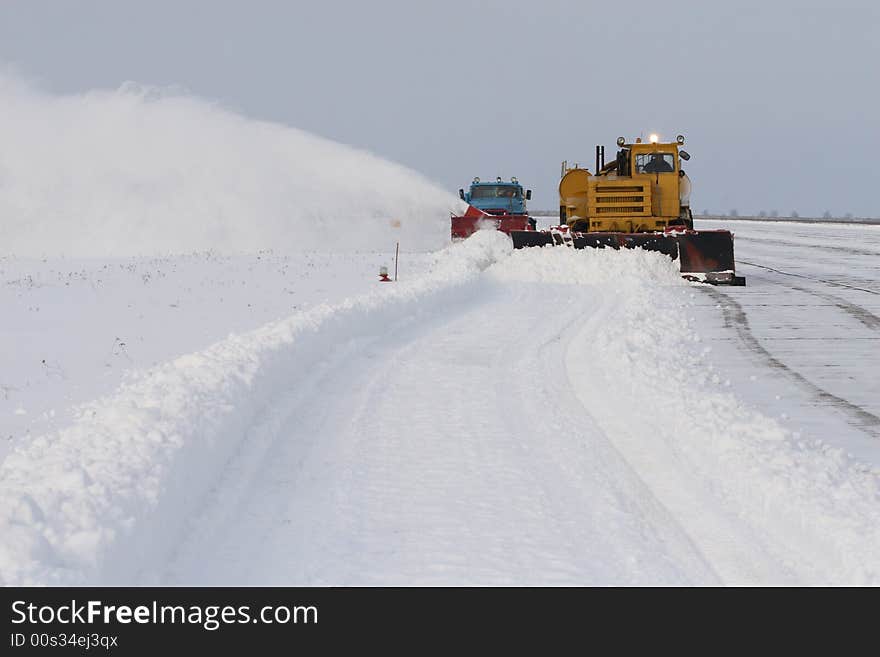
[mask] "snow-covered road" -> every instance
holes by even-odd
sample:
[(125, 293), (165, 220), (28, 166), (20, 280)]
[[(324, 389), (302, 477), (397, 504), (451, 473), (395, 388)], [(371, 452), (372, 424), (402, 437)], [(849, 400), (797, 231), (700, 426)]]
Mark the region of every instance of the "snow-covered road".
[(504, 284), (488, 276), (450, 304), (430, 308), (417, 322), (403, 321), (368, 339), (339, 348), (316, 374), (308, 392), (292, 388), (259, 428), (257, 438), (271, 443), (257, 463), (235, 464), (179, 551), (163, 582), (215, 584), (220, 574), (230, 583), (389, 584), (471, 584), (662, 583), (713, 581), (715, 575), (690, 540), (601, 431), (572, 390), (565, 366), (571, 338), (604, 298), (589, 287)]
[(686, 284), (669, 261), (658, 254), (550, 249), (512, 252), (502, 235), (484, 233), (442, 252), (424, 276), (333, 305), (317, 307), (152, 370), (94, 406), (76, 423), (11, 454), (0, 467), (0, 579), (6, 583), (325, 584), (880, 584), (880, 440), (877, 429), (877, 241), (880, 231), (870, 226), (835, 238), (835, 229), (735, 226), (746, 287), (725, 289)]
[[(733, 330), (748, 362), (759, 364), (790, 383), (794, 394), (806, 400), (803, 408), (789, 408), (786, 413), (810, 424), (811, 407), (819, 407), (821, 420), (843, 419), (849, 427), (811, 427), (810, 432), (843, 446), (880, 467), (880, 376), (876, 375), (880, 368), (880, 226), (739, 222), (735, 224), (738, 270), (748, 277), (748, 289), (740, 291), (707, 290), (722, 307), (721, 326)], [(719, 337), (726, 340), (731, 331), (719, 331)]]
[[(587, 254), (539, 254), (532, 252), (495, 265), (455, 304), (438, 308), (416, 324), (407, 323), (333, 361), (309, 396), (297, 394), (272, 417), (267, 454), (243, 476), (238, 466), (227, 474), (219, 495), (190, 532), (161, 581), (213, 583), (222, 572), (238, 583), (308, 582), (321, 584), (438, 583), (514, 584), (821, 583), (869, 581), (877, 575), (876, 480), (825, 445), (814, 451), (773, 421), (736, 402), (715, 374), (702, 372), (704, 349), (688, 350), (681, 339), (701, 341), (704, 331), (680, 315), (699, 310), (707, 294), (740, 340), (735, 349), (760, 350), (761, 358), (772, 358), (756, 337), (728, 318), (731, 306), (746, 314), (733, 294), (700, 287), (696, 296), (658, 263), (632, 263), (629, 273), (582, 259)], [(817, 387), (792, 370), (793, 383), (815, 396)], [(833, 406), (847, 420), (859, 420), (842, 397)], [(823, 429), (835, 429), (835, 418), (824, 417)], [(854, 423), (871, 434), (870, 423)]]

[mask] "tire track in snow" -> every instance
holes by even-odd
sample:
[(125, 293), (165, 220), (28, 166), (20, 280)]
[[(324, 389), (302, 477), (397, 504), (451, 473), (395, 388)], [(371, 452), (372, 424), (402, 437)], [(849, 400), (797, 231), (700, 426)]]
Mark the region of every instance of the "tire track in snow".
[[(431, 296), (415, 312), (389, 323), (382, 334), (368, 332), (351, 341), (337, 344), (311, 368), (307, 377), (292, 376), (290, 388), (280, 390), (277, 398), (270, 399), (241, 449), (231, 460), (217, 480), (211, 498), (197, 511), (186, 535), (182, 537), (160, 579), (160, 585), (260, 585), (313, 583), (323, 585), (349, 581), (339, 572), (333, 580), (321, 566), (335, 557), (342, 564), (348, 555), (334, 555), (335, 545), (322, 549), (315, 538), (332, 523), (357, 528), (358, 519), (327, 502), (343, 485), (331, 490), (326, 483), (337, 477), (344, 482), (357, 465), (351, 443), (357, 440), (356, 419), (386, 394), (383, 383), (398, 364), (394, 355), (400, 344), (408, 345), (439, 322), (448, 322), (485, 301), (467, 289), (441, 303)], [(348, 414), (340, 413), (332, 402), (339, 396), (349, 401)], [(274, 570), (268, 577), (260, 569), (267, 565)], [(281, 534), (285, 532), (283, 550), (277, 548)], [(283, 496), (272, 490), (273, 483), (285, 492)], [(353, 530), (347, 542), (354, 542), (357, 531)], [(338, 460), (344, 464), (341, 469), (330, 463)], [(332, 509), (322, 516), (316, 509)], [(263, 559), (251, 558), (261, 552)], [(357, 366), (369, 363), (372, 369)], [(156, 584), (144, 579), (138, 583)]]
[(839, 309), (848, 314), (869, 329), (877, 331), (880, 331), (880, 318), (863, 307), (848, 301), (839, 296), (828, 293), (811, 290), (805, 287), (790, 284), (790, 288), (819, 298), (827, 301)]
[(880, 257), (880, 252), (871, 250), (824, 244), (807, 244), (799, 242), (770, 238), (758, 238), (752, 237), (736, 236), (737, 241), (742, 241), (759, 243), (764, 244), (774, 244), (787, 247), (801, 248), (810, 250), (817, 249), (828, 251), (845, 253), (849, 255), (859, 255), (871, 257)]
[[(852, 317), (871, 330), (880, 330), (880, 318), (864, 307), (849, 301), (840, 296), (789, 283), (786, 287), (827, 301)], [(870, 293), (875, 293), (872, 291), (840, 283), (826, 281), (819, 279), (813, 279), (803, 275), (790, 273), (753, 263), (742, 261), (737, 261), (742, 263), (776, 273), (803, 278), (816, 282), (834, 286), (848, 288)], [(764, 279), (776, 283), (771, 278)]]
[[(652, 523), (644, 527), (645, 542), (651, 544), (660, 541), (675, 558), (676, 568), (686, 564), (691, 577), (704, 583), (723, 581), (708, 555), (701, 549), (685, 525), (664, 502), (639, 471), (600, 428), (589, 409), (575, 393), (574, 382), (569, 379), (567, 357), (573, 339), (595, 311), (568, 306), (566, 318), (552, 327), (542, 324), (536, 333), (533, 348), (516, 351), (516, 358), (505, 358), (498, 368), (505, 373), (496, 383), (504, 414), (512, 432), (531, 424), (531, 435), (545, 434), (541, 441), (550, 445), (551, 449), (540, 452), (523, 443), (519, 446), (534, 457), (541, 456), (556, 473), (567, 472), (569, 482), (588, 476), (594, 479), (601, 478), (579, 463), (581, 454), (566, 454), (566, 446), (577, 445), (588, 454), (591, 467), (610, 478), (604, 494), (612, 497), (631, 514), (654, 519)], [(560, 489), (566, 482), (566, 478), (556, 476), (544, 478), (544, 485)], [(540, 419), (541, 427), (536, 426), (537, 415), (525, 413), (527, 409), (536, 405), (547, 410), (545, 417)], [(528, 378), (516, 375), (526, 366), (539, 375)], [(545, 382), (568, 382), (554, 389), (548, 389)], [(576, 491), (569, 498), (573, 501), (584, 496)], [(515, 387), (516, 396), (509, 394), (510, 385)], [(634, 558), (632, 567), (637, 570), (640, 565)], [(566, 440), (566, 434), (577, 437)]]
[[(880, 437), (880, 417), (845, 399), (823, 389), (777, 358), (761, 344), (752, 332), (747, 314), (739, 302), (730, 296), (711, 287), (700, 287), (711, 296), (721, 305), (725, 321), (725, 328), (734, 328), (743, 344), (754, 354), (765, 362), (768, 366), (781, 372), (810, 392), (817, 402), (837, 409), (848, 417), (850, 424), (875, 437)], [(860, 317), (859, 321), (866, 321)]]
[[(584, 583), (718, 583), (718, 575), (678, 521), (589, 418), (589, 413), (569, 391), (564, 358), (569, 327), (580, 322), (592, 303), (572, 304), (568, 289), (552, 300), (540, 289), (524, 294), (478, 281), (481, 291), (474, 302), (428, 311), (409, 326), (390, 326), (386, 339), (365, 345), (349, 362), (344, 358), (325, 372), (324, 381), (268, 425), (274, 444), (243, 490), (218, 496), (218, 505), (180, 553), (171, 574), (177, 583), (191, 581), (197, 569), (200, 582), (213, 583), (233, 572), (242, 583), (262, 582), (386, 584), (391, 583), (565, 584)], [(221, 488), (239, 485), (234, 475)]]
[(865, 288), (836, 281), (832, 281), (824, 279), (811, 277), (806, 275), (782, 270), (748, 261), (740, 260), (736, 260), (737, 263), (751, 266), (783, 275), (805, 279), (813, 282), (860, 291), (876, 295), (880, 295), (880, 291)]
[[(346, 459), (360, 464), (339, 488), (366, 492), (347, 514), (365, 553), (377, 554), (369, 519), (398, 523), (412, 513), (401, 500), (421, 499), (426, 527), (420, 537), (392, 537), (399, 573), (408, 572), (407, 581), (459, 582), (463, 566), (471, 571), (465, 581), (488, 584), (524, 584), (716, 582), (718, 578), (674, 518), (608, 444), (583, 407), (567, 393), (561, 357), (566, 345), (560, 337), (584, 312), (569, 306), (564, 313), (534, 312), (535, 299), (519, 296), (519, 320), (509, 321), (510, 291), (486, 297), (485, 308), (471, 310), (410, 342), (399, 345), (373, 378), (350, 424), (359, 427), (359, 440)], [(462, 370), (452, 385), (443, 376), (433, 381), (430, 394), (399, 382), (415, 380), (415, 372), (430, 372), (433, 359), (455, 362)], [(406, 471), (416, 465), (409, 456), (418, 442), (431, 444), (425, 453), (430, 464), (415, 489)], [(394, 404), (410, 409), (409, 437), (382, 430), (394, 415)], [(438, 534), (430, 512), (443, 506), (457, 509), (457, 514), (443, 513), (444, 521), (460, 525), (453, 536)], [(421, 557), (412, 551), (414, 544), (442, 546), (429, 570), (414, 570)], [(550, 343), (558, 356), (550, 363), (543, 348)], [(435, 412), (423, 408), (425, 403), (444, 412), (423, 425)], [(540, 300), (554, 310), (566, 305)], [(555, 319), (536, 323), (536, 317)], [(390, 396), (379, 383), (391, 387)], [(548, 372), (542, 377), (533, 368)]]

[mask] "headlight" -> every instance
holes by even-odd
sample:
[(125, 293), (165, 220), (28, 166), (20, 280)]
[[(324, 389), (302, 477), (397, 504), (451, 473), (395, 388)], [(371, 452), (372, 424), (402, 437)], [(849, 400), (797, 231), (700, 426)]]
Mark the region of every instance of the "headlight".
[(621, 136), (617, 138), (617, 142), (616, 142), (619, 147), (621, 147), (625, 145), (625, 138)]
[(652, 133), (649, 138), (650, 143), (654, 144), (658, 143), (659, 139), (659, 137), (656, 133)]
[(683, 145), (685, 143), (685, 139), (683, 135), (679, 134), (676, 139), (676, 140), (679, 145)]

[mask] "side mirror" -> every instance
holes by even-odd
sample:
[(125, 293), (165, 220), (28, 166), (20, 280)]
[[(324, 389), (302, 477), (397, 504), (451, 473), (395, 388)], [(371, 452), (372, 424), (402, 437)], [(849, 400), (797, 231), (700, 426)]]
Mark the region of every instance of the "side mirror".
[(531, 200), (531, 196), (532, 194), (531, 190), (527, 190), (526, 193), (526, 200)]
[(686, 161), (690, 160), (690, 156), (688, 152), (680, 149), (679, 154), (680, 158)]
[(465, 197), (464, 190), (460, 188), (459, 191), (459, 193), (460, 199), (464, 201), (465, 199)]

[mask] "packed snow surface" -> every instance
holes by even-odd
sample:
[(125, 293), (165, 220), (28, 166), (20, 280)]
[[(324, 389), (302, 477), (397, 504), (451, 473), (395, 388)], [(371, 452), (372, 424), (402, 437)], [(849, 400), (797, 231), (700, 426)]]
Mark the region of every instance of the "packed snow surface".
[[(371, 252), (320, 252), (278, 253), (266, 251), (243, 255), (224, 255), (212, 251), (172, 256), (88, 259), (78, 258), (34, 259), (0, 255), (0, 343), (15, 347), (0, 350), (0, 461), (7, 451), (36, 436), (70, 424), (77, 405), (114, 392), (126, 375), (201, 349), (234, 333), (241, 333), (322, 303), (342, 300), (379, 285), (377, 273), (382, 265), (393, 271), (394, 254)], [(432, 259), (432, 255), (406, 252), (400, 256), (399, 271), (407, 280), (424, 271)]]
[[(0, 465), (0, 582), (13, 584), (880, 584), (880, 450), (871, 420), (878, 412), (842, 382), (824, 379), (769, 338), (774, 317), (790, 321), (800, 306), (774, 307), (774, 301), (790, 293), (814, 300), (804, 310), (816, 334), (838, 321), (863, 332), (864, 345), (838, 344), (825, 361), (841, 361), (851, 377), (865, 377), (878, 350), (862, 352), (862, 368), (844, 358), (874, 339), (872, 293), (826, 286), (814, 271), (752, 273), (749, 287), (720, 290), (682, 282), (674, 263), (657, 254), (544, 248), (513, 252), (505, 236), (484, 232), (422, 260), (416, 272), (394, 284), (363, 285), (350, 298), (308, 303), (278, 318), (129, 375), (120, 388), (80, 407), (76, 420), (19, 443)], [(775, 252), (751, 254), (740, 240), (737, 255), (772, 263)], [(796, 281), (803, 293), (785, 286), (795, 272), (812, 278)], [(803, 237), (804, 249), (821, 247), (824, 240)]]
[(96, 256), (151, 255), (211, 250), (231, 254), (272, 248), (276, 251), (386, 249), (400, 239), (412, 249), (437, 249), (447, 240), (449, 210), (458, 207), (459, 200), (413, 171), (364, 152), (282, 125), (252, 120), (179, 91), (127, 84), (118, 90), (63, 96), (49, 95), (14, 76), (0, 72), (0, 249), (18, 256)]

